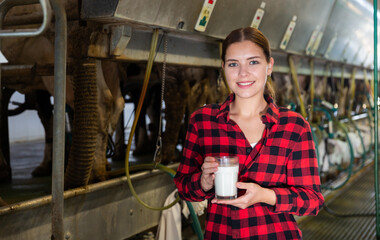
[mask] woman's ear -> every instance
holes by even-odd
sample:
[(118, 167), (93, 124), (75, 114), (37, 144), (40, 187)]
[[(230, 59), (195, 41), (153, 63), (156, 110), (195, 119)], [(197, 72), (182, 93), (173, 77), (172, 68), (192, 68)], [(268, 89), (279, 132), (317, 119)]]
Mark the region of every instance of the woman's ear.
[(273, 71), (274, 59), (271, 57), (269, 61), (268, 66), (267, 75), (271, 75), (272, 71)]
[(223, 71), (225, 67), (225, 64), (223, 60), (222, 62), (222, 67)]

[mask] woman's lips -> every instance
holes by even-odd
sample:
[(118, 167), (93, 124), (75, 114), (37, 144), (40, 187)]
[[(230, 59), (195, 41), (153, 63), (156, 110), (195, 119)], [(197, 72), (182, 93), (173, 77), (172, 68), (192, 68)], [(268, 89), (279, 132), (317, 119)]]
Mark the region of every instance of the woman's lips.
[(237, 85), (241, 88), (247, 88), (254, 84), (254, 81), (248, 81), (246, 82), (237, 82)]

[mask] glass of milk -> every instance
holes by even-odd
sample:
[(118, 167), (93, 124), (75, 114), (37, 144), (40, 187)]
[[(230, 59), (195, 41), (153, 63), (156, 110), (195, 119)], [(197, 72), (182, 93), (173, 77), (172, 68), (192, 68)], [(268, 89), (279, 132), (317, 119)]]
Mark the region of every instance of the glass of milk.
[(238, 179), (239, 165), (239, 160), (238, 156), (220, 156), (215, 158), (219, 165), (217, 172), (215, 172), (215, 195), (217, 199), (233, 199), (237, 197), (237, 189), (236, 184)]

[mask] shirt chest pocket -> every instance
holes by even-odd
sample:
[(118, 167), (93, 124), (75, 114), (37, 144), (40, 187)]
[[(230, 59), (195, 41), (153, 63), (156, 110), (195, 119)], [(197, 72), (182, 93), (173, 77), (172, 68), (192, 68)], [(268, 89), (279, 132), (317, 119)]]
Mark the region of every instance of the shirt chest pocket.
[(288, 154), (287, 149), (276, 146), (265, 146), (255, 158), (252, 165), (248, 171), (248, 179), (252, 179), (257, 183), (263, 186), (278, 186), (286, 184), (286, 176), (287, 170), (286, 171), (287, 158)]

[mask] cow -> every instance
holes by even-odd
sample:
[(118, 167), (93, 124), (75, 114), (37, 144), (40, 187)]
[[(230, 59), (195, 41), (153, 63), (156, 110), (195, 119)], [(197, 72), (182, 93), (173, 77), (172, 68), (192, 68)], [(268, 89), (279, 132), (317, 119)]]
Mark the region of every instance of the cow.
[[(88, 58), (87, 53), (88, 46), (90, 42), (90, 36), (93, 31), (98, 31), (101, 26), (80, 26), (79, 21), (70, 21), (68, 24), (68, 65), (73, 66), (73, 74), (67, 76), (66, 98), (66, 102), (74, 111), (74, 126), (80, 117), (86, 108), (83, 105), (79, 110), (75, 103), (75, 92), (79, 92), (83, 93), (81, 87), (73, 88), (77, 84), (81, 84), (76, 80), (91, 82), (92, 88), (87, 88), (89, 94), (92, 94), (95, 105), (91, 114), (97, 113), (92, 123), (96, 125), (92, 129), (92, 146), (86, 150), (93, 152), (90, 170), (92, 174), (85, 177), (80, 184), (72, 183), (68, 179), (65, 184), (68, 187), (74, 187), (87, 184), (90, 179), (93, 181), (101, 181), (107, 178), (106, 170), (107, 164), (105, 156), (108, 135), (114, 131), (116, 124), (124, 106), (124, 100), (121, 94), (119, 85), (120, 79), (117, 62)], [(52, 25), (43, 35), (32, 38), (12, 38), (3, 39), (2, 50), (9, 63), (17, 65), (28, 64), (46, 65), (54, 63), (54, 30)], [(31, 76), (25, 77), (18, 77), (3, 79), (3, 85), (25, 94), (35, 90), (46, 90), (53, 95), (54, 89), (54, 76)], [(74, 164), (79, 160), (74, 157), (80, 153), (74, 148), (70, 154), (68, 166), (69, 172), (74, 171), (71, 169), (79, 169)], [(46, 174), (46, 172), (51, 170), (47, 167), (51, 161), (51, 154), (45, 154), (44, 159), (39, 168), (47, 170), (40, 174)], [(92, 79), (86, 79), (84, 71), (93, 72)], [(66, 179), (74, 178), (74, 176), (66, 173)], [(73, 126), (75, 130), (81, 130), (86, 128)], [(45, 148), (49, 149), (49, 142)], [(77, 133), (76, 138), (82, 135)], [(52, 136), (46, 136), (47, 139)]]

